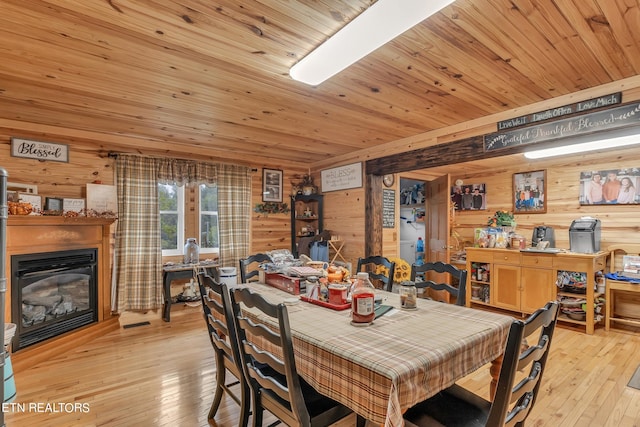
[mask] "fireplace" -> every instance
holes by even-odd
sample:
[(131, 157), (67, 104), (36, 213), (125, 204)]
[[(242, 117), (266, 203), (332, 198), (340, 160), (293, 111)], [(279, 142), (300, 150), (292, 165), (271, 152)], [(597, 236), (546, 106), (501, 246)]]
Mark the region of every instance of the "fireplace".
[(98, 321), (98, 304), (97, 300), (98, 276), (98, 248), (89, 248), (51, 252), (15, 255), (11, 255), (11, 292), (12, 296), (11, 309), (12, 320), (17, 326), (14, 350), (18, 350)]

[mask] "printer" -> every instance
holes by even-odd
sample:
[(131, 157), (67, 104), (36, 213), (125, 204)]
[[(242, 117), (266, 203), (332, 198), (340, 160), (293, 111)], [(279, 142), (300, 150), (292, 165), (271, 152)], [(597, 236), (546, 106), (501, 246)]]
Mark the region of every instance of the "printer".
[(600, 251), (601, 227), (601, 223), (599, 219), (588, 217), (583, 217), (573, 221), (569, 229), (570, 245), (570, 251), (578, 253), (595, 253)]

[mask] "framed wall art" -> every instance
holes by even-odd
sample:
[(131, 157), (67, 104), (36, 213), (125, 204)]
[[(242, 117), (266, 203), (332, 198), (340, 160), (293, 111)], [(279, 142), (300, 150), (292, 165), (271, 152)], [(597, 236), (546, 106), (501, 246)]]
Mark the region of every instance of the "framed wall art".
[(44, 211), (52, 212), (56, 212), (62, 213), (63, 207), (63, 199), (59, 198), (49, 197), (45, 197), (45, 206)]
[(263, 193), (262, 200), (265, 202), (283, 202), (283, 171), (276, 169), (269, 169), (263, 168)]
[(546, 170), (540, 170), (538, 171), (515, 173), (513, 176), (513, 197), (514, 213), (546, 213)]
[(459, 211), (482, 210), (487, 209), (486, 191), (486, 187), (484, 183), (479, 184), (457, 185), (451, 187), (451, 193), (450, 198), (455, 207), (455, 210)]
[(113, 212), (114, 213), (118, 213), (117, 198), (117, 189), (115, 185), (98, 184), (88, 183), (86, 186), (86, 206), (87, 210), (100, 214)]
[(33, 209), (29, 215), (40, 215), (42, 210), (42, 197), (39, 195), (28, 193), (19, 193), (18, 197), (21, 202), (29, 203), (32, 205)]
[(63, 198), (63, 212), (74, 212), (81, 213), (85, 208), (85, 200), (81, 198)]
[(640, 168), (628, 168), (626, 169), (611, 169), (596, 171), (586, 171), (580, 173), (580, 205), (586, 205), (621, 204), (640, 204), (640, 195), (638, 191), (640, 184)]

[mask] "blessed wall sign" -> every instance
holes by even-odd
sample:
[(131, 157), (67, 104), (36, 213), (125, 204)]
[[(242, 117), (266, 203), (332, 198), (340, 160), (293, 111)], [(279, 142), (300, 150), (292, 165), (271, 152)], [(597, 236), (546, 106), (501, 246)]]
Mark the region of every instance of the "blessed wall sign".
[(45, 161), (69, 162), (69, 150), (68, 145), (39, 141), (30, 140), (18, 138), (11, 138), (11, 156)]

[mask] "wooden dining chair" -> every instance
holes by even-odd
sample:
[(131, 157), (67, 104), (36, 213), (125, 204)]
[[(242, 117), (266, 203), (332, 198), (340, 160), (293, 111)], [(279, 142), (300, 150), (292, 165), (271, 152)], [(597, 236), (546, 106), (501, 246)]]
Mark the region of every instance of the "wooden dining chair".
[(423, 426), (439, 425), (444, 426), (488, 426), (492, 427), (505, 426), (523, 426), (524, 422), (534, 405), (548, 357), (551, 343), (558, 315), (558, 301), (553, 301), (548, 303), (525, 320), (515, 320), (510, 327), (495, 395), (491, 402), (456, 384), (411, 408), (404, 415), (405, 419), (414, 425)]
[[(286, 304), (272, 304), (261, 295), (246, 287), (230, 289), (235, 324), (238, 335), (240, 354), (243, 369), (250, 386), (253, 411), (253, 427), (262, 426), (263, 411), (267, 410), (289, 426), (300, 426), (304, 427), (327, 426), (352, 413), (350, 409), (319, 393), (298, 375), (296, 365), (287, 309)], [(244, 308), (258, 310), (260, 314), (249, 317), (245, 314)]]
[(369, 273), (369, 277), (373, 284), (376, 285), (376, 281), (381, 282), (383, 290), (391, 292), (393, 287), (395, 268), (395, 262), (390, 261), (388, 258), (380, 256), (371, 256), (363, 258), (358, 258), (357, 272), (361, 272), (364, 271)]
[[(197, 276), (205, 321), (215, 356), (216, 370), (216, 387), (214, 397), (208, 415), (208, 419), (213, 419), (218, 409), (225, 391), (240, 407), (239, 427), (247, 427), (250, 410), (250, 397), (248, 384), (243, 374), (240, 362), (240, 356), (234, 322), (232, 316), (230, 299), (226, 284), (217, 282), (204, 272), (199, 272)], [(232, 373), (236, 380), (228, 383), (226, 377), (227, 370)], [(231, 389), (236, 386), (239, 390), (239, 394)], [(208, 293), (209, 288), (213, 292), (213, 296)]]
[(266, 254), (262, 253), (258, 253), (239, 260), (239, 267), (240, 273), (241, 283), (248, 283), (251, 281), (256, 281), (259, 274), (260, 266), (263, 263), (268, 263), (272, 262), (271, 258)]
[[(453, 265), (437, 261), (439, 262), (428, 262), (421, 265), (413, 264), (411, 268), (411, 279), (415, 284), (416, 288), (429, 289), (436, 291), (446, 291), (448, 295), (449, 299), (438, 299), (437, 294), (432, 294), (436, 299), (449, 303), (451, 297), (455, 297), (455, 305), (464, 306), (466, 302), (466, 293), (467, 271), (464, 269), (460, 269)], [(432, 272), (445, 275), (444, 280), (438, 281), (427, 279), (428, 272)], [(421, 274), (426, 280), (416, 282), (416, 277)], [(451, 283), (454, 278), (458, 283), (458, 287), (453, 286)]]

